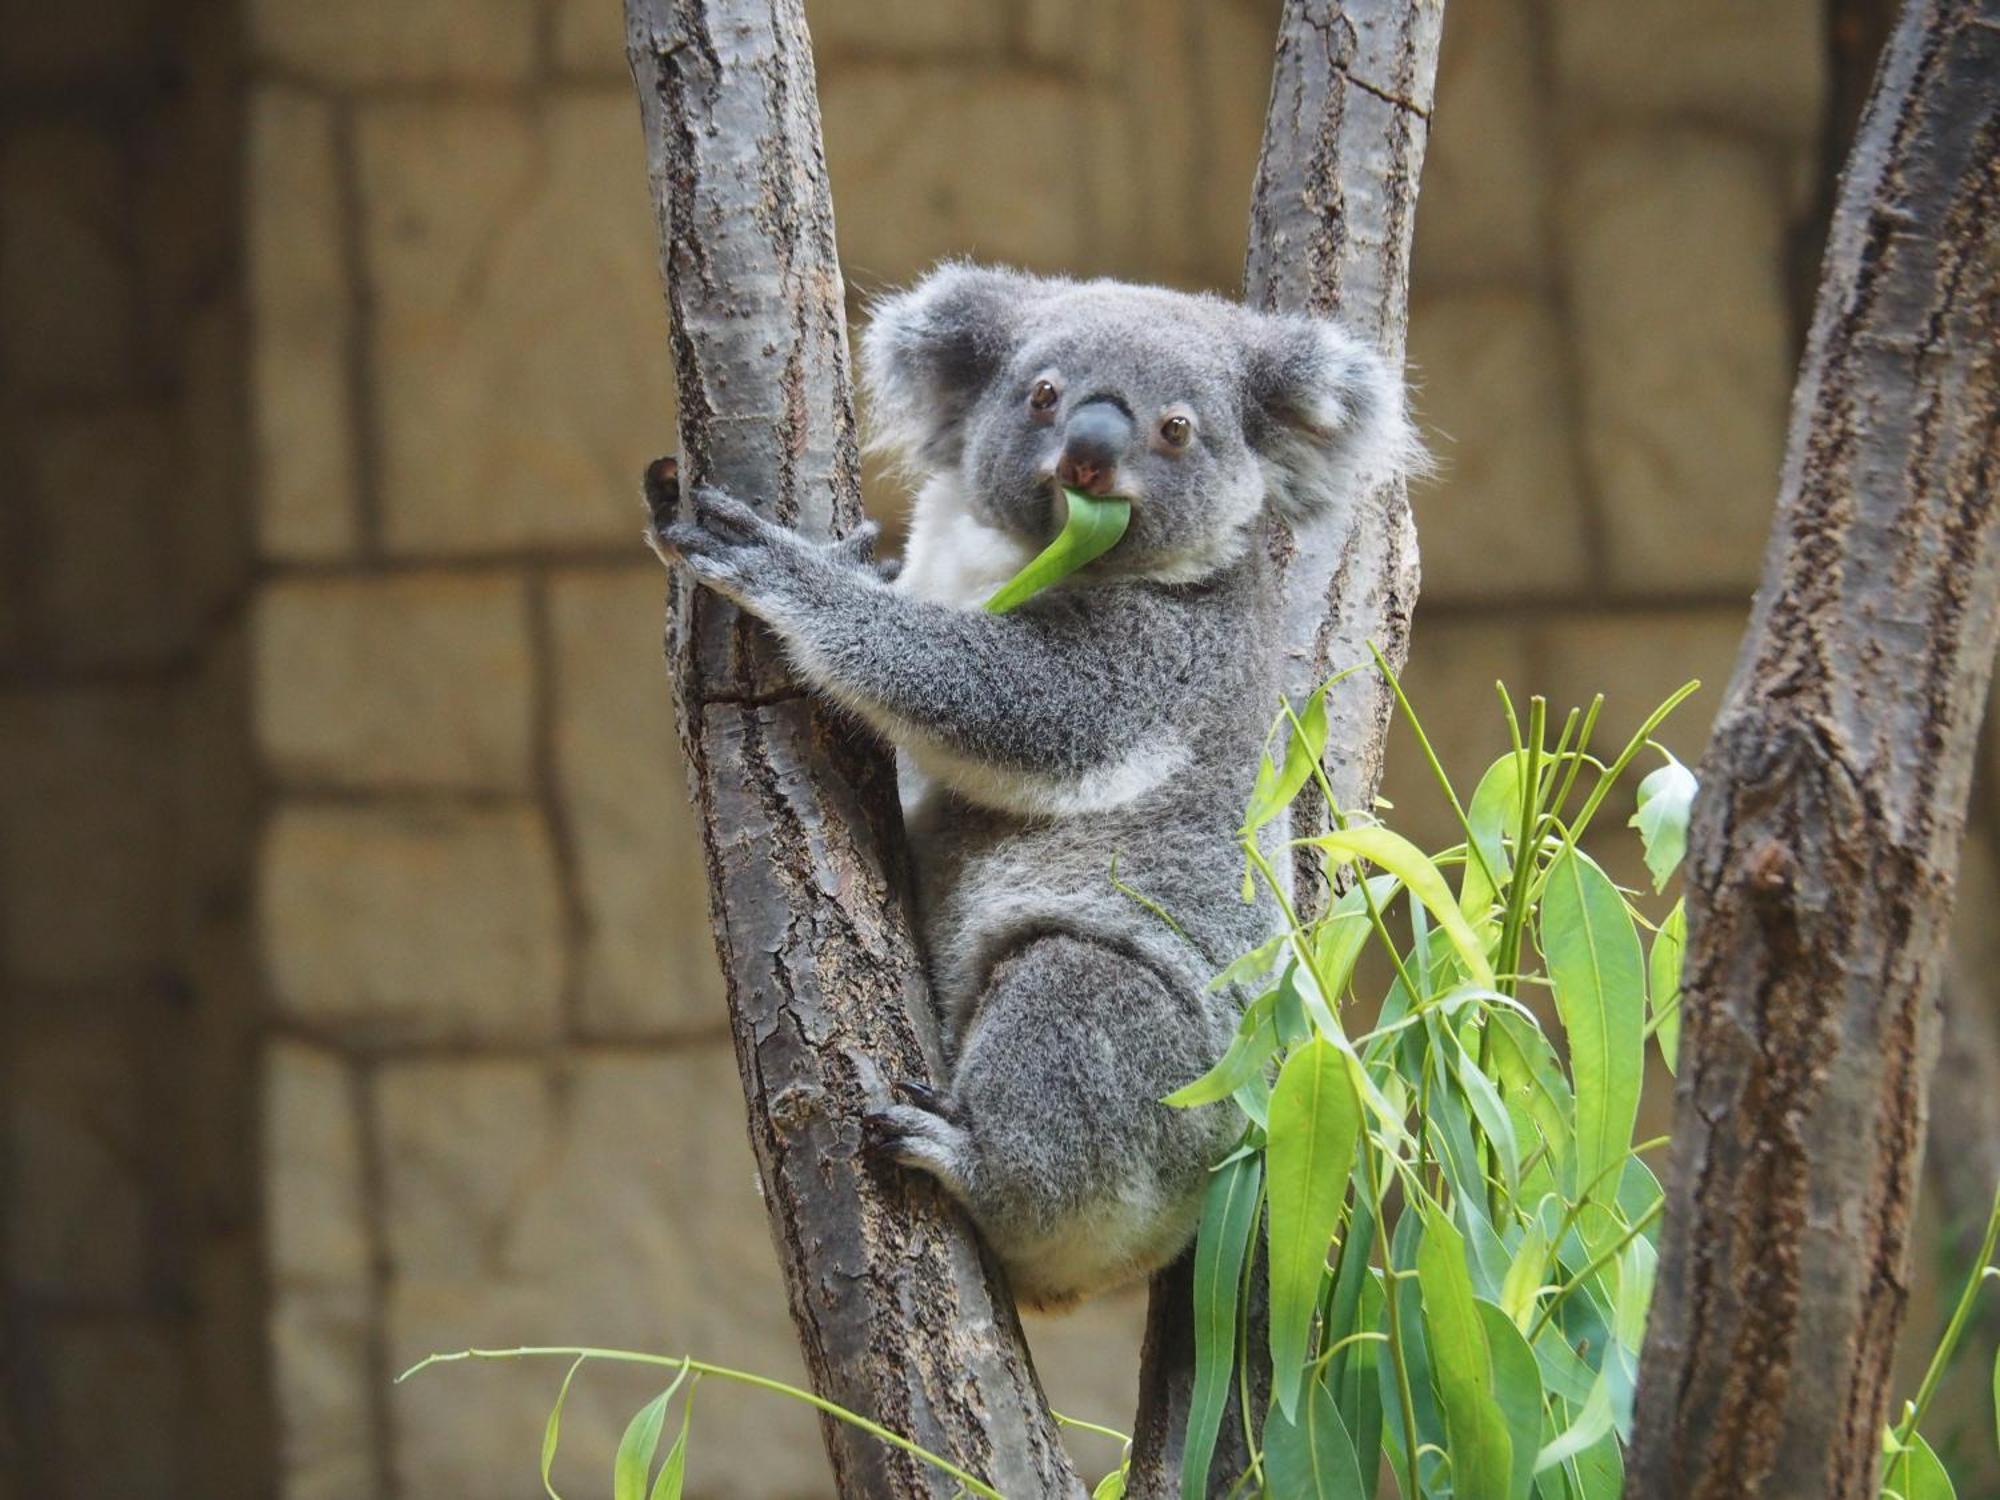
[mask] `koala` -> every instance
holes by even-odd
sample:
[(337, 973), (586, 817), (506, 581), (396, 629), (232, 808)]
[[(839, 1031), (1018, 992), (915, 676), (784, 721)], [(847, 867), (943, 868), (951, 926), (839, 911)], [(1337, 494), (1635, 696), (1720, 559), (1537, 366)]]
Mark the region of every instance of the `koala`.
[[(874, 438), (918, 481), (903, 562), (891, 581), (856, 543), (818, 544), (709, 489), (657, 539), (665, 556), (766, 621), (803, 678), (895, 745), (922, 927), (949, 1068), (946, 1088), (901, 1084), (866, 1120), (872, 1144), (890, 1160), (931, 1175), (968, 1210), (1026, 1305), (1058, 1307), (1148, 1274), (1176, 1258), (1194, 1234), (1208, 1172), (1238, 1133), (1226, 1105), (1180, 1111), (1159, 1101), (1209, 1069), (1229, 1042), (1245, 996), (1208, 989), (1220, 968), (1276, 930), (1274, 899), (1243, 900), (1236, 835), (1281, 684), (1281, 617), (1267, 524), (1319, 522), (1422, 460), (1397, 374), (1335, 322), (1257, 313), (1210, 296), (950, 263), (875, 307), (861, 350)], [(1097, 562), (1003, 616), (981, 604), (1062, 529), (1065, 486), (1132, 502), (1127, 534)]]

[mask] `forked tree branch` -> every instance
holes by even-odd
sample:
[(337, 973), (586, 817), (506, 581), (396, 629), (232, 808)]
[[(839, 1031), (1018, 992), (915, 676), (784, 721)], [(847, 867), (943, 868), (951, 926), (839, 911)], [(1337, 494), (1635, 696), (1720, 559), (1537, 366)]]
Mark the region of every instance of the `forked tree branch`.
[(1643, 1500), (1759, 1495), (1771, 1500), (1874, 1500), (1893, 1349), (1906, 1304), (1908, 1251), (1935, 1021), (1976, 734), (2000, 620), (2000, 0), (1911, 0), (1885, 54), (1839, 195), (1810, 340), (1796, 391), (1775, 526), (1751, 626), (1706, 757), (1690, 843), (1682, 1059), (1660, 1272), (1641, 1372), (1631, 1494)]
[[(1013, 1309), (968, 1226), (919, 1175), (880, 1170), (862, 1159), (860, 1115), (883, 1079), (935, 1077), (939, 1043), (911, 925), (893, 771), (884, 751), (793, 682), (768, 634), (726, 601), (677, 580), (671, 590), (668, 646), (693, 797), (703, 829), (712, 914), (755, 1152), (793, 1315), (813, 1389), (948, 1459), (1013, 1498), (1080, 1494), (1030, 1365)], [(851, 530), (861, 515), (844, 307), (807, 31), (799, 0), (627, 0), (628, 52), (644, 123), (680, 398), (680, 484), (718, 483), (786, 523), (820, 534)], [(840, 1493), (850, 1500), (904, 1500), (961, 1493), (957, 1482), (849, 1426), (828, 1420), (824, 1431)], [(654, 473), (655, 505), (676, 503), (667, 474)]]
[[(1337, 315), (1400, 366), (1404, 355), (1411, 244), (1419, 179), (1428, 135), (1444, 0), (1287, 0), (1280, 23), (1275, 70), (1252, 207), (1244, 297), (1257, 307)], [(1418, 585), (1417, 540), (1405, 489), (1400, 482), (1360, 502), (1342, 525), (1270, 538), (1286, 584), (1287, 690), (1301, 696), (1335, 669), (1367, 661), (1371, 642), (1400, 670), (1405, 660)], [(1175, 1495), (1194, 1367), (1191, 1260), (1185, 1257), (1156, 1278), (1151, 1291), (1129, 1493), (1146, 1500)], [(1369, 805), (1380, 779), (1393, 697), (1379, 677), (1364, 671), (1329, 693), (1328, 781), (1346, 808)], [(1217, 1494), (1249, 1463), (1242, 1414), (1232, 1396), (1210, 1477)], [(1261, 1418), (1268, 1373), (1259, 1337), (1252, 1337), (1252, 1425)], [(1300, 895), (1310, 905), (1317, 868), (1300, 864)]]

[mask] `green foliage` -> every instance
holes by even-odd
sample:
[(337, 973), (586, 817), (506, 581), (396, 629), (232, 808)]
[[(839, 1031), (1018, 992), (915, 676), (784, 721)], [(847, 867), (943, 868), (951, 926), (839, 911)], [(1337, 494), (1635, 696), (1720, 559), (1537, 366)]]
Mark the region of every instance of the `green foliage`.
[[(1464, 837), (1432, 856), (1367, 813), (1335, 808), (1330, 832), (1271, 849), (1267, 831), (1294, 798), (1332, 795), (1320, 765), (1327, 725), (1324, 688), (1273, 729), (1290, 731), (1282, 756), (1267, 752), (1240, 835), (1247, 865), (1285, 910), (1281, 939), (1229, 971), (1232, 981), (1263, 985), (1218, 1066), (1168, 1099), (1181, 1106), (1235, 1099), (1245, 1132), (1207, 1199), (1196, 1280), (1197, 1378), (1181, 1492), (1204, 1495), (1249, 1288), (1244, 1255), (1264, 1255), (1269, 1280), (1269, 1352), (1272, 1401), (1246, 1491), (1274, 1496), (1374, 1496), (1385, 1465), (1404, 1500), (1561, 1500), (1618, 1493), (1662, 1198), (1633, 1141), (1649, 1025), (1658, 1037), (1678, 999), (1679, 925), (1654, 940), (1650, 963), (1640, 933), (1653, 925), (1578, 842), (1613, 785), (1687, 688), (1664, 705), (1608, 764), (1590, 753), (1598, 706), (1568, 715), (1552, 742), (1544, 704), (1532, 701), (1525, 728), (1502, 692), (1512, 744), (1461, 802), (1394, 679), (1397, 699)], [(1656, 882), (1664, 885), (1683, 849), (1694, 778), (1670, 756), (1642, 799), (1641, 841)], [(1301, 918), (1273, 867), (1301, 846), (1318, 853), (1341, 892), (1321, 916)], [(1388, 978), (1371, 995), (1365, 953), (1372, 945)]]

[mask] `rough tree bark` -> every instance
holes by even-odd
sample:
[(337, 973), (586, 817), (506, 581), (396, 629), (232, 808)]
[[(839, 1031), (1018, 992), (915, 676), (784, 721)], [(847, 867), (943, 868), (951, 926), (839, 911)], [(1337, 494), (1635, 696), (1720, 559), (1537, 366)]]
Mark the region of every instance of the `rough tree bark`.
[[(1245, 301), (1263, 308), (1337, 314), (1400, 366), (1404, 355), (1411, 242), (1418, 185), (1428, 133), (1444, 0), (1286, 0), (1280, 23), (1273, 86), (1253, 199), (1245, 280)], [(1345, 525), (1270, 539), (1284, 569), (1289, 689), (1303, 695), (1336, 668), (1367, 660), (1372, 641), (1399, 671), (1405, 660), (1419, 579), (1415, 529), (1404, 488), (1399, 482), (1357, 506)], [(1191, 1261), (1186, 1257), (1155, 1279), (1150, 1295), (1129, 1493), (1144, 1500), (1177, 1494), (1181, 1448), (1193, 1377)], [(1345, 807), (1366, 806), (1379, 784), (1393, 699), (1383, 681), (1362, 672), (1329, 693), (1328, 780)], [(1234, 1396), (1211, 1473), (1219, 1493), (1249, 1462)], [(1298, 873), (1300, 899), (1310, 907), (1318, 868), (1302, 861)], [(1250, 1394), (1259, 1418), (1269, 1377), (1265, 1370)]]
[[(965, 1222), (914, 1174), (880, 1172), (862, 1160), (859, 1115), (880, 1078), (934, 1076), (940, 1054), (911, 924), (892, 769), (884, 752), (793, 683), (763, 629), (712, 594), (675, 585), (670, 597), (668, 646), (693, 797), (703, 825), (712, 914), (753, 1140), (794, 1320), (813, 1387), (1020, 1498), (1081, 1493), (1029, 1363), (1013, 1309)], [(806, 531), (842, 533), (862, 516), (844, 313), (807, 30), (799, 0), (627, 0), (628, 50), (645, 129), (680, 401), (680, 483), (715, 482)], [(841, 1495), (880, 1500), (959, 1493), (956, 1482), (845, 1424), (827, 1421), (824, 1433)], [(657, 467), (648, 484), (657, 505), (674, 504), (670, 473)]]
[(1799, 387), (1765, 579), (1707, 757), (1690, 845), (1684, 1033), (1666, 1228), (1639, 1393), (1632, 1494), (1646, 1499), (1873, 1497), (1891, 1356), (1901, 1318), (1929, 1057), (1975, 737), (2000, 617), (2000, 0), (1912, 0), (1890, 42), (1844, 180)]

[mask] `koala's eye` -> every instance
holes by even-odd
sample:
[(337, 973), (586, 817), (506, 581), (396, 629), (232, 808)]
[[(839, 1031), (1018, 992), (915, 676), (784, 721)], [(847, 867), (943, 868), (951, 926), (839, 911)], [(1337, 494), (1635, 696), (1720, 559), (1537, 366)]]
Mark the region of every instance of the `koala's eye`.
[(1056, 404), (1059, 397), (1059, 392), (1053, 383), (1045, 379), (1036, 380), (1030, 391), (1028, 404), (1031, 410), (1039, 413), (1051, 410)]
[(1192, 437), (1193, 428), (1190, 420), (1186, 416), (1174, 415), (1168, 417), (1163, 421), (1159, 430), (1162, 438), (1169, 446), (1176, 448), (1185, 447)]

